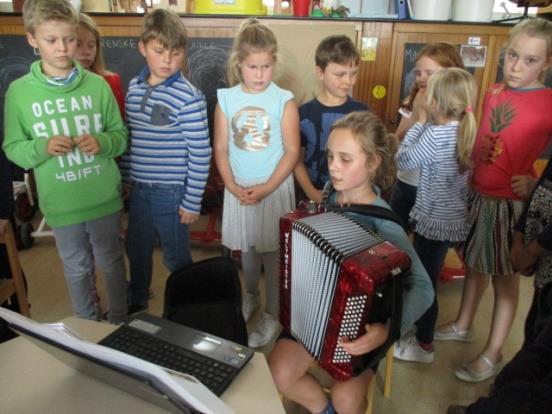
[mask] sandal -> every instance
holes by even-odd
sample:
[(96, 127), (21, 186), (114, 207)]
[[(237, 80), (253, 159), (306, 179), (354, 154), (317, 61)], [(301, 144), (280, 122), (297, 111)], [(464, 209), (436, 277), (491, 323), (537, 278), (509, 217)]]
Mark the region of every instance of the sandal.
[(469, 330), (458, 330), (453, 322), (445, 326), (440, 330), (436, 330), (434, 334), (434, 340), (441, 341), (457, 341), (469, 343), (474, 341), (474, 336), (473, 331)]
[(484, 362), (488, 368), (482, 371), (476, 371), (470, 368), (469, 367), (468, 363), (464, 363), (460, 368), (455, 371), (455, 376), (462, 381), (474, 383), (483, 381), (489, 378), (496, 376), (500, 370), (502, 366), (502, 362), (498, 360), (495, 364), (487, 357), (481, 354), (477, 358)]

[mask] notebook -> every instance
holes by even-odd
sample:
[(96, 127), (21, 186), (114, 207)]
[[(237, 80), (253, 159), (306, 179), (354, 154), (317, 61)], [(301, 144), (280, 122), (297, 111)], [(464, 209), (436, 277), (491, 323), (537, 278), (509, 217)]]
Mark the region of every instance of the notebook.
[(199, 380), (214, 393), (220, 396), (255, 353), (252, 349), (236, 343), (147, 313), (140, 313), (102, 340), (98, 344), (118, 350), (172, 370), (185, 374), (192, 375)]
[[(42, 324), (4, 308), (0, 308), (0, 317), (6, 321), (12, 329), (63, 363), (85, 374), (112, 385), (172, 412), (179, 413), (231, 414), (235, 412), (204, 385), (193, 376), (168, 370), (139, 358), (83, 339), (62, 323), (54, 324)], [(170, 322), (165, 324), (161, 318), (144, 314), (115, 330), (124, 330), (126, 326), (142, 325), (154, 330), (150, 335), (167, 335), (167, 330), (178, 329), (179, 325)], [(216, 341), (220, 339), (195, 330), (195, 337), (202, 336), (209, 346), (212, 340)], [(252, 350), (247, 348), (245, 360), (241, 367), (252, 357)], [(223, 340), (217, 349), (231, 342)], [(162, 323), (163, 327), (155, 324)]]

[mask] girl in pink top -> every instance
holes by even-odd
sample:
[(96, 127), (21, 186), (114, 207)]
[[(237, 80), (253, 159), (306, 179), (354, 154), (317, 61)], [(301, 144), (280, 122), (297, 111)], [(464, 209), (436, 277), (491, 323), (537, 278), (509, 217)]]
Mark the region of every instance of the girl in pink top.
[(532, 165), (552, 140), (552, 89), (543, 86), (544, 77), (552, 65), (552, 22), (539, 18), (523, 20), (511, 30), (504, 59), (503, 72), (503, 82), (492, 87), (485, 97), (483, 113), (474, 151), (473, 193), (469, 208), (471, 230), (463, 250), (466, 267), (466, 276), (461, 304), (456, 320), (439, 327), (435, 335), (435, 340), (452, 340), (470, 342), (474, 339), (471, 328), (479, 303), (491, 276), (495, 300), (489, 337), (481, 353), (455, 371), (456, 376), (463, 381), (478, 382), (494, 376), (499, 371), (503, 357), (502, 348), (510, 331), (518, 303), (519, 277), (512, 265), (510, 257), (513, 227), (522, 211), (524, 201), (529, 196), (536, 181), (536, 175)]

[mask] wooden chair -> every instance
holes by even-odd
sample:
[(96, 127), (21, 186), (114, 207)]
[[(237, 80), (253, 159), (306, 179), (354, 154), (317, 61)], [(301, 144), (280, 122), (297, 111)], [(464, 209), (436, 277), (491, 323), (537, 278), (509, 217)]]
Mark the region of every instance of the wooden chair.
[(25, 287), (22, 270), (20, 264), (13, 230), (11, 224), (8, 222), (4, 231), (4, 234), (0, 235), (0, 244), (4, 244), (6, 246), (12, 277), (8, 279), (0, 279), (0, 303), (2, 303), (15, 294), (17, 297), (21, 314), (30, 317), (30, 312)]
[[(393, 356), (394, 346), (391, 346), (388, 350), (386, 354), (385, 361), (385, 370), (383, 384), (383, 395), (386, 399), (390, 397), (391, 389), (391, 383), (393, 360)], [(372, 414), (373, 412), (375, 392), (375, 387), (377, 379), (377, 373), (369, 384), (367, 396), (368, 400), (368, 406), (365, 414)]]

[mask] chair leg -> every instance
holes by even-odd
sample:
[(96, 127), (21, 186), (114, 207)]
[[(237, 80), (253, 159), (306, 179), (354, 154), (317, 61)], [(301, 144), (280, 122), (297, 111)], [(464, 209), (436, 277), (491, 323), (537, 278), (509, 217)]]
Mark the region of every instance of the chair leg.
[(368, 386), (367, 399), (368, 397), (368, 406), (366, 411), (365, 414), (372, 414), (373, 412), (374, 401), (375, 395), (375, 391), (376, 375), (374, 375), (370, 382)]
[(20, 309), (22, 315), (30, 317), (30, 312), (23, 277), (23, 275), (18, 257), (17, 246), (16, 248), (15, 236), (11, 224), (8, 222), (4, 231), (4, 235), (0, 237), (0, 241), (6, 245), (7, 254), (12, 274), (13, 291), (17, 297)]
[(387, 350), (386, 356), (385, 373), (384, 386), (384, 390), (383, 394), (385, 398), (389, 398), (391, 393), (391, 384), (392, 374), (393, 358), (394, 345)]

